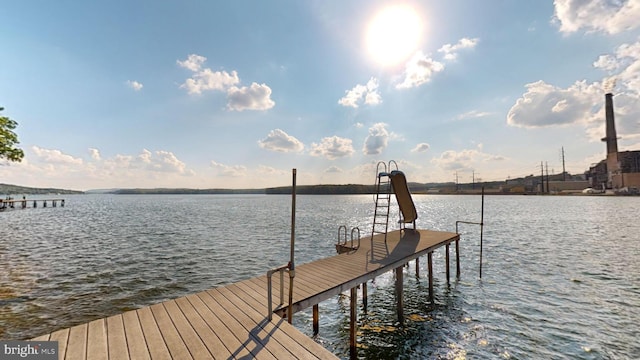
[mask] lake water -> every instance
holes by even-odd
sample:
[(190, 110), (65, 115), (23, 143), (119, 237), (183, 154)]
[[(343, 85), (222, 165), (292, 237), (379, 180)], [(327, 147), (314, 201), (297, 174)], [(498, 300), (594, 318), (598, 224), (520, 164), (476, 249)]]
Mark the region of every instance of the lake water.
[[(485, 200), (484, 259), (482, 280), (478, 278), (479, 250), (479, 226), (461, 225), (462, 279), (446, 284), (443, 249), (434, 252), (435, 304), (429, 303), (425, 268), (417, 280), (413, 262), (405, 274), (405, 326), (398, 326), (395, 309), (393, 273), (385, 274), (369, 285), (369, 312), (359, 311), (359, 356), (370, 358), (456, 358), (635, 359), (640, 357), (640, 197), (487, 196)], [(274, 195), (198, 195), (194, 196), (112, 195), (67, 195), (65, 207), (8, 210), (0, 213), (4, 233), (0, 240), (0, 339), (26, 339), (63, 328), (266, 273), (268, 269), (289, 261), (290, 197)], [(334, 255), (338, 225), (359, 226), (363, 235), (370, 233), (374, 207), (372, 196), (297, 196), (296, 264)], [(419, 228), (455, 231), (455, 220), (480, 221), (480, 196), (415, 195)], [(340, 296), (320, 304), (320, 334), (317, 341), (342, 358), (348, 358), (348, 296)], [(310, 310), (294, 315), (294, 325), (310, 336), (312, 331)], [(426, 259), (419, 265), (426, 268)]]

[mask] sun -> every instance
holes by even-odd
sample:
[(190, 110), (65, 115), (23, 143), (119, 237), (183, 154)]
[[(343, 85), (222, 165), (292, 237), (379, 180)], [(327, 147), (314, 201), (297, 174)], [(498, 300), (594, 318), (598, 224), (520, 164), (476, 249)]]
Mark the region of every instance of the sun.
[(414, 9), (406, 5), (395, 5), (383, 9), (378, 12), (370, 22), (366, 31), (366, 46), (371, 57), (379, 64), (385, 66), (393, 66), (405, 60), (412, 55), (419, 45), (422, 33), (422, 23), (419, 15)]

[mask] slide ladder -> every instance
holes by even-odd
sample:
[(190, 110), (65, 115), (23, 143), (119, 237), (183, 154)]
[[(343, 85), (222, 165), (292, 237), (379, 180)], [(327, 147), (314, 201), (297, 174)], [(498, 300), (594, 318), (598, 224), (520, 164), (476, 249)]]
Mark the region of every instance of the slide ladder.
[(388, 222), (390, 211), (390, 204), (392, 189), (390, 174), (392, 164), (395, 165), (396, 172), (398, 168), (396, 161), (391, 160), (388, 165), (383, 162), (378, 162), (376, 170), (376, 183), (375, 185), (376, 191), (374, 195), (375, 208), (374, 213), (374, 218), (372, 230), (372, 239), (377, 234), (384, 234), (386, 239), (388, 228)]

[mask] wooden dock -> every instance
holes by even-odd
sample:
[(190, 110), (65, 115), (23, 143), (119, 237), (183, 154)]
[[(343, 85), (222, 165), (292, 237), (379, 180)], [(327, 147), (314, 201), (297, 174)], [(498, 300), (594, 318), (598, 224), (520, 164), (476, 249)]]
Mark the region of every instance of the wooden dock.
[(30, 206), (37, 209), (39, 202), (41, 207), (48, 207), (46, 206), (57, 207), (59, 203), (62, 208), (65, 204), (65, 200), (60, 198), (48, 199), (42, 199), (32, 200), (24, 198), (22, 199), (0, 199), (0, 210), (12, 209), (17, 208), (26, 208)]
[[(322, 359), (337, 358), (333, 354), (292, 326), (284, 319), (288, 305), (280, 302), (280, 276), (273, 276), (272, 299), (276, 316), (269, 320), (267, 294), (267, 276), (265, 275), (132, 311), (54, 332), (32, 339), (36, 341), (59, 341), (59, 359), (229, 359), (242, 358), (275, 359), (295, 358), (306, 359)], [(441, 247), (446, 247), (446, 273), (449, 281), (449, 245), (455, 241), (457, 260), (459, 235), (455, 233), (424, 230), (397, 230), (379, 236), (361, 238), (359, 249), (296, 266), (292, 302), (293, 313), (313, 306), (314, 332), (318, 331), (318, 303), (346, 291), (351, 291), (351, 358), (356, 354), (355, 339), (356, 287), (361, 284), (366, 295), (366, 282), (388, 271), (395, 271), (398, 315), (402, 322), (402, 284), (404, 265), (427, 254), (430, 292), (424, 296), (432, 296), (432, 252)], [(288, 295), (289, 280), (287, 275), (282, 287)], [(459, 260), (457, 271), (459, 277)]]

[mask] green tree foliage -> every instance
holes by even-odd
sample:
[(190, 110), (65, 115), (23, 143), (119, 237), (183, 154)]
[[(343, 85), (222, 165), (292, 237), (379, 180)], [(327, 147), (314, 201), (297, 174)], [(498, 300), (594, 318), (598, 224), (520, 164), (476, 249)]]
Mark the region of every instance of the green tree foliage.
[[(17, 127), (17, 122), (5, 116), (0, 116), (0, 160), (5, 159), (14, 162), (20, 162), (24, 156), (24, 152), (15, 146), (19, 143), (17, 135), (13, 130)], [(0, 112), (4, 110), (4, 108), (0, 106)]]

